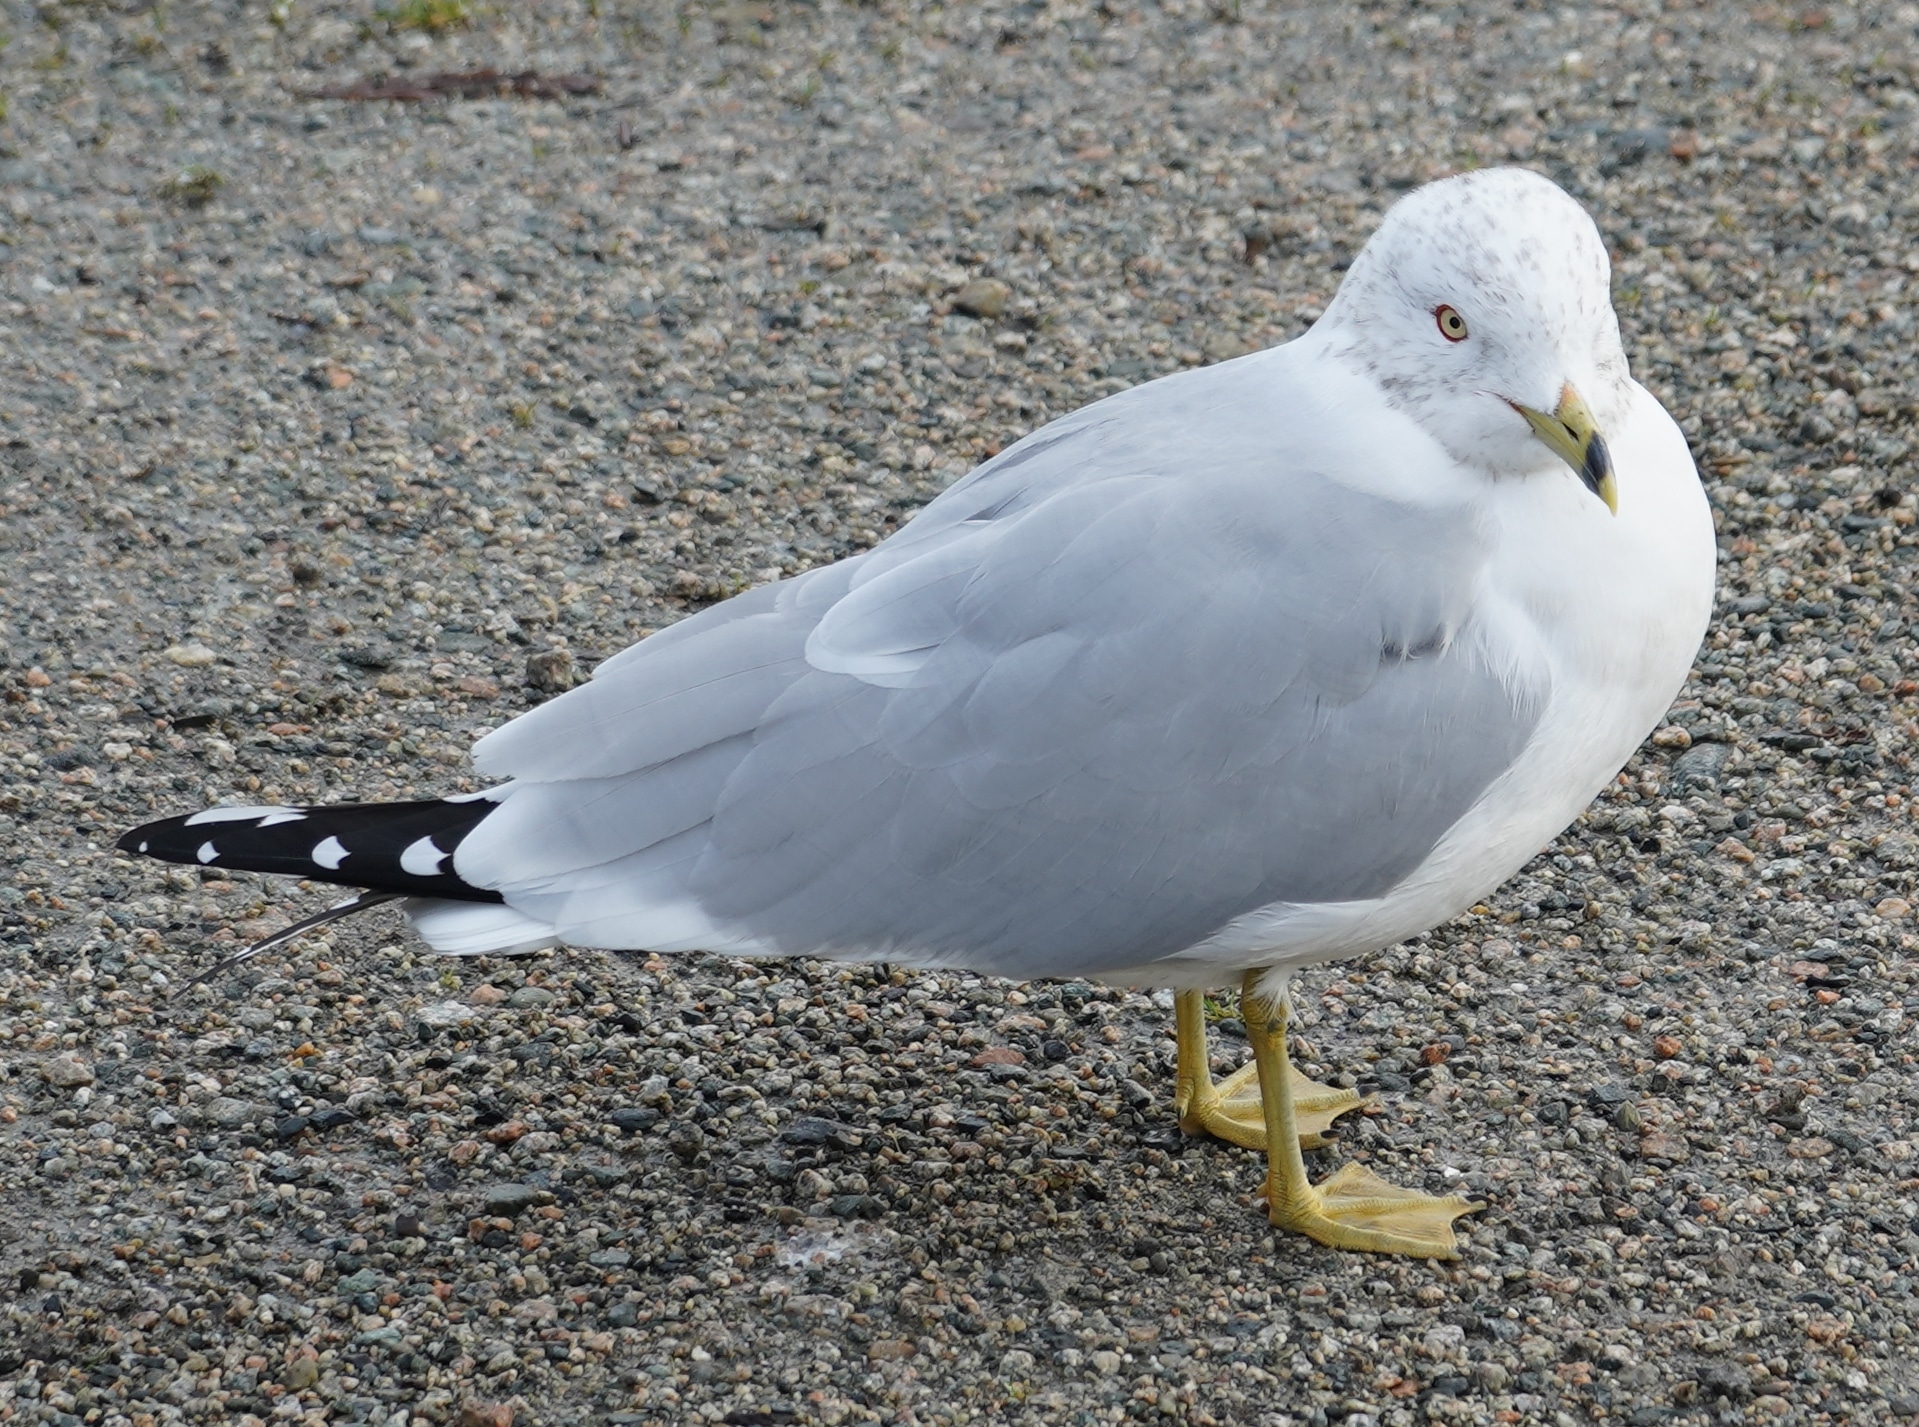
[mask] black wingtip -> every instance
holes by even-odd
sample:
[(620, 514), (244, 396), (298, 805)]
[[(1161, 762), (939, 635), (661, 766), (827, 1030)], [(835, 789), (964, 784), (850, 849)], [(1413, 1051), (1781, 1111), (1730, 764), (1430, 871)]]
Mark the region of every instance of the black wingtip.
[(492, 799), (480, 798), (384, 804), (348, 804), (319, 807), (222, 807), (146, 823), (120, 836), (118, 850), (211, 870), (267, 873), (403, 895), (487, 902), (502, 901), (499, 893), (467, 884), (453, 869), (453, 854), (467, 834), (499, 805)]

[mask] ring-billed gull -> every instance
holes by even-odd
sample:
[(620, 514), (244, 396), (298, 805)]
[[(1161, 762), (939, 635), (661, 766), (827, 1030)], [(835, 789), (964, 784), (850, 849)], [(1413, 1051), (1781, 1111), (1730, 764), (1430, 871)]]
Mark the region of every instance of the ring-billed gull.
[[(219, 808), (135, 829), (119, 845), (168, 860), (283, 873), (370, 889), (348, 909), (398, 897), (425, 941), (448, 954), (513, 953), (556, 945), (877, 959), (1018, 977), (1091, 977), (1178, 988), (1178, 1103), (1185, 1126), (1267, 1149), (1270, 1217), (1330, 1245), (1428, 1255), (1454, 1253), (1453, 1218), (1477, 1205), (1396, 1188), (1354, 1165), (1312, 1186), (1299, 1150), (1358, 1097), (1294, 1079), (1286, 1057), (1287, 978), (1298, 966), (1371, 952), (1457, 915), (1519, 868), (1616, 773), (1680, 688), (1709, 616), (1715, 552), (1707, 507), (1681, 432), (1629, 372), (1609, 299), (1607, 254), (1588, 215), (1543, 177), (1499, 169), (1434, 183), (1397, 203), (1355, 260), (1322, 319), (1293, 343), (1128, 390), (1047, 425), (972, 472), (876, 549), (705, 609), (603, 663), (590, 682), (482, 738), (474, 760), (499, 786), (445, 801), (321, 808)], [(1254, 1061), (1218, 1087), (1208, 1073), (1200, 989), (1238, 980)]]

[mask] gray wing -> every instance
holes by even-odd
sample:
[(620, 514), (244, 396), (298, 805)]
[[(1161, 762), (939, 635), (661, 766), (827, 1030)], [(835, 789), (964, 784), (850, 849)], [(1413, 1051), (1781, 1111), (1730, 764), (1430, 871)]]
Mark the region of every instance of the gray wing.
[(1319, 453), (1267, 426), (1213, 419), (1248, 400), (1228, 367), (1131, 391), (1039, 432), (946, 493), (901, 534), (868, 554), (709, 609), (607, 662), (592, 682), (489, 736), (476, 751), (482, 768), (520, 781), (456, 854), (459, 873), (583, 945), (666, 948), (720, 946), (894, 957), (1025, 976), (1093, 973), (1170, 957), (1258, 906), (1378, 897), (1411, 871), (1526, 745), (1545, 692), (1515, 687), (1478, 657), (1471, 602), (1486, 543), (1465, 512), (1403, 505), (1333, 480)]

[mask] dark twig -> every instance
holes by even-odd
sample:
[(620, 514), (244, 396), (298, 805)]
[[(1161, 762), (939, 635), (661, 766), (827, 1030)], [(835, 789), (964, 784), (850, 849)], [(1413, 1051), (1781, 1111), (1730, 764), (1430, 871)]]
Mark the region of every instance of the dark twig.
[(526, 98), (556, 98), (600, 93), (605, 81), (584, 74), (544, 75), (531, 70), (508, 74), (490, 68), (463, 72), (445, 72), (405, 78), (367, 78), (345, 85), (296, 92), (299, 98), (367, 101), (422, 102), (442, 98), (481, 98), (511, 95)]
[(239, 952), (222, 960), (185, 983), (182, 990), (191, 988), (234, 969), (243, 963), (310, 930), (380, 904), (400, 899), (399, 893), (368, 890), (292, 924), (256, 942)]

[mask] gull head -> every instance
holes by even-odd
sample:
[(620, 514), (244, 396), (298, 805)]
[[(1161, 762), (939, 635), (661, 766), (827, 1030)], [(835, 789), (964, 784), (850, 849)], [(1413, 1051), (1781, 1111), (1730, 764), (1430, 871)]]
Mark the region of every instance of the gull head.
[(1577, 203), (1549, 180), (1525, 170), (1493, 168), (1425, 185), (1396, 204), (1354, 261), (1333, 302), (1315, 328), (1315, 336), (1373, 380), (1391, 405), (1418, 424), (1456, 460), (1495, 479), (1570, 470), (1596, 498), (1617, 509), (1606, 430), (1624, 419), (1631, 399), (1630, 377), (1609, 294), (1609, 260), (1594, 222)]

